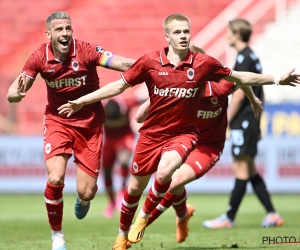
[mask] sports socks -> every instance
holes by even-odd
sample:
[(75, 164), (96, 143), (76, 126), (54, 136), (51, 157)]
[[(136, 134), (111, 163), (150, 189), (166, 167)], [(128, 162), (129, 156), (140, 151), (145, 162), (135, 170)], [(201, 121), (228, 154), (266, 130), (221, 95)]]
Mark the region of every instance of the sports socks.
[(153, 220), (154, 221), (164, 212), (170, 207), (172, 206), (174, 200), (176, 199), (177, 195), (174, 195), (168, 192), (164, 195), (164, 196), (160, 203), (157, 206), (151, 213), (149, 218), (147, 222), (147, 226), (151, 224), (152, 224)]
[(227, 211), (227, 217), (233, 221), (234, 221), (235, 216), (245, 193), (246, 192), (247, 182), (248, 180), (235, 179), (235, 185), (233, 191), (232, 189), (229, 205), (229, 207)]
[(47, 212), (48, 216), (48, 220), (51, 228), (54, 231), (60, 231), (62, 228), (63, 207), (63, 189), (65, 185), (57, 186), (51, 185), (51, 184), (47, 182), (47, 183), (44, 194), (44, 198)]
[(273, 212), (275, 212), (271, 200), (270, 195), (267, 190), (266, 186), (263, 180), (259, 174), (257, 173), (255, 176), (250, 179), (253, 189), (259, 199), (265, 208), (268, 213)]
[(151, 212), (155, 209), (162, 199), (169, 188), (171, 183), (171, 180), (166, 183), (162, 183), (155, 179), (155, 180), (149, 191), (147, 196), (140, 214), (144, 218), (146, 218), (150, 216)]
[(177, 216), (179, 220), (180, 221), (186, 218), (186, 217), (188, 213), (186, 206), (187, 194), (185, 188), (182, 193), (183, 194), (178, 195), (175, 199), (173, 203), (173, 207), (175, 210)]
[(134, 216), (139, 204), (139, 200), (140, 200), (142, 194), (141, 194), (137, 196), (133, 196), (129, 195), (127, 187), (124, 192), (124, 196), (121, 208), (120, 221), (120, 227), (119, 232), (121, 232), (121, 234), (120, 235), (128, 233), (128, 231), (130, 227)]

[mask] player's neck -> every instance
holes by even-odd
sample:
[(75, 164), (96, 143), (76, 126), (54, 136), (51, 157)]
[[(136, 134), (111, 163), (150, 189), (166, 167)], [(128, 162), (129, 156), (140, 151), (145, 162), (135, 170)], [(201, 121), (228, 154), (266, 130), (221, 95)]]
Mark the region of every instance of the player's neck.
[(186, 57), (188, 53), (188, 49), (186, 50), (175, 50), (170, 46), (169, 45), (169, 50), (167, 56), (168, 60), (169, 58), (170, 63), (174, 65), (174, 66), (178, 66), (179, 63), (183, 61)]
[(244, 49), (248, 46), (248, 43), (247, 43), (240, 41), (236, 43), (235, 46), (234, 46), (237, 51), (238, 52), (242, 51)]

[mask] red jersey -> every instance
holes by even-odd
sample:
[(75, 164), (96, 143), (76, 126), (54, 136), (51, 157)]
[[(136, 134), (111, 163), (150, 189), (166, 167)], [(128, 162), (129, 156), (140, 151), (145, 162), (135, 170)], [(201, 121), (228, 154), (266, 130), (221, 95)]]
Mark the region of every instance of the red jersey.
[[(103, 101), (104, 110), (108, 109), (106, 112), (106, 119), (104, 125), (105, 136), (108, 137), (114, 137), (112, 138), (120, 137), (124, 135), (129, 133), (133, 133), (130, 123), (130, 111), (134, 105), (135, 106), (138, 103), (135, 97), (124, 97), (121, 95), (119, 95)], [(115, 104), (108, 107), (109, 106), (109, 102), (115, 102)]]
[(138, 60), (125, 72), (121, 74), (124, 81), (131, 86), (145, 82), (147, 86), (151, 103), (147, 117), (139, 132), (145, 136), (150, 137), (155, 140), (161, 140), (168, 139), (180, 134), (199, 133), (196, 125), (198, 103), (200, 99), (199, 96), (203, 89), (206, 81), (217, 81), (231, 74), (231, 70), (223, 65), (218, 61), (210, 56), (189, 51), (187, 57), (175, 68), (166, 57), (168, 47), (160, 51), (154, 51), (143, 56)]
[(201, 97), (198, 107), (197, 116), (197, 126), (200, 131), (199, 139), (198, 144), (204, 145), (209, 145), (220, 148), (220, 150), (223, 150), (224, 145), (226, 137), (226, 131), (228, 122), (227, 119), (228, 97), (233, 91), (236, 84), (223, 80), (219, 83), (211, 82), (207, 82), (204, 93)]
[(47, 85), (47, 95), (48, 103), (45, 112), (48, 118), (52, 119), (61, 123), (78, 127), (91, 128), (97, 127), (104, 122), (105, 118), (103, 108), (101, 102), (98, 102), (84, 106), (83, 108), (68, 118), (63, 116), (58, 115), (57, 108), (70, 100), (74, 100), (84, 95), (99, 89), (99, 78), (97, 72), (97, 67), (104, 50), (98, 46), (74, 39), (73, 40), (68, 57), (63, 63), (55, 59), (53, 53), (51, 43), (41, 45), (27, 60), (23, 69), (28, 77), (35, 79), (39, 72)]

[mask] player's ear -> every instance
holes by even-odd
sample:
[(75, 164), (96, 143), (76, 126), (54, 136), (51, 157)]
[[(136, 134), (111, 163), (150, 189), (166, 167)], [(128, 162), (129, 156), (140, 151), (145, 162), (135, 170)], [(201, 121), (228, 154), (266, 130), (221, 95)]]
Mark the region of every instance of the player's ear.
[(168, 43), (170, 43), (170, 38), (168, 34), (165, 34), (165, 38)]
[(46, 29), (45, 33), (47, 38), (50, 39), (51, 39), (51, 35), (48, 29), (47, 31)]

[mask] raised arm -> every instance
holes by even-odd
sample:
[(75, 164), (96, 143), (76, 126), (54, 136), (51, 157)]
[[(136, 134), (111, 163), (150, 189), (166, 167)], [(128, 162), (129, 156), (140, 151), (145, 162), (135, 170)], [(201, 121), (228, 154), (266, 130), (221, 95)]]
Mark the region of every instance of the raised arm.
[(85, 105), (86, 105), (112, 97), (122, 93), (123, 92), (128, 88), (131, 87), (125, 83), (122, 79), (121, 79), (114, 82), (112, 82), (97, 90), (81, 97), (77, 99), (64, 104), (58, 108), (59, 114), (62, 115), (67, 115), (67, 117), (71, 116), (71, 115), (79, 110)]
[(26, 72), (24, 71), (18, 76), (8, 89), (7, 98), (10, 103), (17, 103), (21, 101), (26, 95), (26, 92), (31, 88), (34, 81), (35, 80), (27, 77), (26, 76)]
[(232, 71), (232, 72), (231, 76), (225, 77), (224, 79), (228, 81), (235, 82), (239, 85), (246, 86), (251, 86), (272, 85), (270, 84), (286, 85), (295, 86), (300, 83), (300, 74), (293, 74), (294, 70), (296, 69), (292, 69), (278, 78), (271, 75), (258, 74), (249, 72)]
[(107, 52), (104, 52), (99, 62), (99, 66), (105, 67), (110, 69), (123, 72), (127, 70), (136, 60), (130, 58), (126, 58), (121, 56), (117, 54), (114, 54), (110, 52), (106, 51)]
[(139, 123), (143, 123), (145, 120), (148, 114), (149, 109), (150, 105), (150, 99), (147, 99), (138, 109), (135, 116), (135, 120)]

